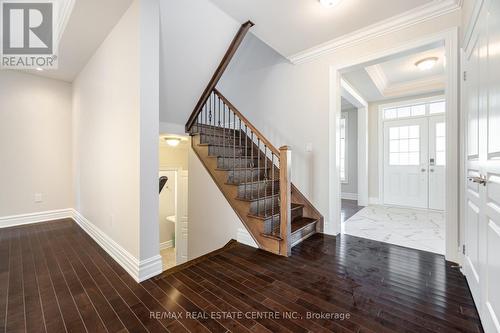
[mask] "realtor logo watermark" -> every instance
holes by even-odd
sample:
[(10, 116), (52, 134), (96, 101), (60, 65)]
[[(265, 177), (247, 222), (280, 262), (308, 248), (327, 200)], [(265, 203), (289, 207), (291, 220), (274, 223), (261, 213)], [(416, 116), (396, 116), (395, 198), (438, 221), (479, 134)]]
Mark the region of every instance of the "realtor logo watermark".
[(28, 2), (20, 0), (0, 0), (1, 38), (1, 67), (5, 69), (53, 69), (57, 68), (57, 59), (55, 38), (55, 10), (54, 2), (50, 1)]

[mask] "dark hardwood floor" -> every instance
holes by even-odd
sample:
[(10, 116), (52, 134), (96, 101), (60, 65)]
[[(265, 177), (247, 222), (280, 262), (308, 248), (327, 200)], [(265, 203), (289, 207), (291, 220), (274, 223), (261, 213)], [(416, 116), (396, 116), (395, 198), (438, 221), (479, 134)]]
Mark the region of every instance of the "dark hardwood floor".
[(342, 199), (341, 202), (341, 218), (342, 222), (346, 221), (362, 209), (365, 208), (362, 206), (358, 206), (358, 204), (356, 200), (352, 200)]
[(286, 258), (237, 244), (187, 267), (138, 284), (70, 219), (0, 230), (0, 331), (5, 332), (192, 332), (475, 332), (481, 332), (480, 322), (463, 275), (441, 256), (345, 235), (337, 237), (316, 234), (293, 249), (293, 257)]

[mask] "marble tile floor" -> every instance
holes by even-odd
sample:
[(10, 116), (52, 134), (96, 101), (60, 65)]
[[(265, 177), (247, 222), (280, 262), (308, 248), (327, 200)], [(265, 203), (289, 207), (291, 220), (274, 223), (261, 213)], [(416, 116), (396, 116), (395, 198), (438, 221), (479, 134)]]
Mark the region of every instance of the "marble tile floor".
[(175, 248), (171, 247), (173, 248), (170, 248), (164, 249), (160, 251), (160, 255), (162, 256), (163, 266), (163, 271), (164, 271), (175, 266), (176, 266), (175, 255)]
[(416, 209), (379, 206), (368, 206), (358, 212), (342, 224), (342, 233), (350, 235), (421, 250), (441, 254), (445, 254), (445, 223), (444, 212)]

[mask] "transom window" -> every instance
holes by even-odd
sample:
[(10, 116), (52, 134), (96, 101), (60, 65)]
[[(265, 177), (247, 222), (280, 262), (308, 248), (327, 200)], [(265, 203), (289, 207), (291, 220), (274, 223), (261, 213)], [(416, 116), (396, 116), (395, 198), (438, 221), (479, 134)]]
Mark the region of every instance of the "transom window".
[(389, 164), (395, 166), (401, 165), (399, 166), (420, 165), (420, 125), (412, 125), (408, 126), (391, 127), (389, 130)]
[(383, 109), (383, 116), (385, 120), (401, 119), (402, 118), (417, 117), (429, 115), (433, 115), (445, 113), (446, 109), (446, 105), (444, 100), (436, 100), (438, 101), (426, 102), (416, 102), (412, 104), (405, 105), (401, 105), (394, 107), (388, 107)]

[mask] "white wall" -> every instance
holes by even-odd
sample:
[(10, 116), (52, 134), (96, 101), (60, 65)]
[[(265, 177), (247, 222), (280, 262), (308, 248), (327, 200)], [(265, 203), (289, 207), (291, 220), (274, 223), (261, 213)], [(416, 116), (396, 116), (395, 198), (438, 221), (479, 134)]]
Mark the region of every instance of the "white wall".
[[(72, 123), (71, 108), (71, 84), (19, 72), (1, 70), (0, 75), (0, 212), (0, 217), (69, 208), (73, 207), (71, 152), (71, 127)], [(34, 203), (35, 193), (41, 193), (43, 202)]]
[(184, 170), (188, 170), (188, 152), (190, 149), (190, 141), (183, 141), (176, 147), (170, 146), (163, 142), (160, 143), (159, 148), (159, 168), (181, 168)]
[[(328, 118), (329, 84), (328, 66), (320, 66), (316, 63), (309, 65), (293, 65), (252, 34), (248, 34), (236, 56), (218, 86), (221, 92), (277, 147), (288, 144), (292, 150), (292, 181), (317, 207), (326, 218), (329, 204), (328, 195)], [(313, 152), (305, 152), (307, 143), (312, 143)]]
[(240, 26), (238, 22), (228, 16), (208, 0), (183, 0), (181, 1), (161, 1), (160, 7), (161, 33), (160, 68), (160, 120), (163, 122), (184, 125), (192, 111)]
[(134, 257), (139, 259), (140, 185), (140, 81), (139, 4), (136, 0), (127, 11), (74, 81), (73, 101), (74, 119), (74, 150), (76, 189), (76, 209), (96, 227), (120, 245)]
[[(369, 55), (402, 45), (411, 40), (415, 40), (460, 25), (461, 15), (460, 10), (452, 13), (381, 36), (319, 57), (312, 61), (296, 65), (291, 64), (277, 54), (258, 39), (251, 37), (247, 38), (236, 59), (225, 74), (219, 87), (223, 94), (244, 114), (277, 146), (287, 144), (292, 145), (292, 180), (325, 216), (327, 225), (333, 225), (329, 220), (336, 217), (338, 212), (335, 208), (330, 209), (331, 205), (336, 206), (335, 199), (330, 197), (329, 186), (329, 158), (331, 153), (335, 156), (335, 147), (329, 147), (330, 131), (329, 127), (330, 95), (330, 70), (332, 66), (340, 67), (357, 59), (363, 59)], [(313, 153), (305, 153), (306, 143), (313, 143)], [(331, 233), (339, 231), (331, 229)]]
[(159, 158), (158, 154), (159, 144), (158, 138), (159, 128), (159, 108), (160, 88), (159, 84), (160, 72), (160, 0), (138, 0), (140, 5), (139, 43), (140, 61), (140, 111), (139, 115), (140, 137), (140, 228), (139, 232), (140, 240), (140, 259), (144, 260), (155, 257), (159, 260), (159, 232), (158, 223), (159, 207), (158, 184), (158, 168)]
[(347, 153), (347, 167), (346, 165), (348, 179), (347, 183), (342, 183), (341, 188), (341, 193), (347, 193), (358, 194), (358, 124), (357, 120), (358, 116), (358, 112), (357, 109), (348, 109), (341, 112), (347, 112), (347, 145), (346, 149)]
[(199, 159), (194, 151), (190, 148), (189, 153), (189, 161), (188, 198), (189, 202), (188, 213), (189, 218), (188, 233), (188, 261), (220, 248), (227, 244), (230, 240), (238, 238), (238, 230), (242, 229), (246, 230), (236, 214)]

